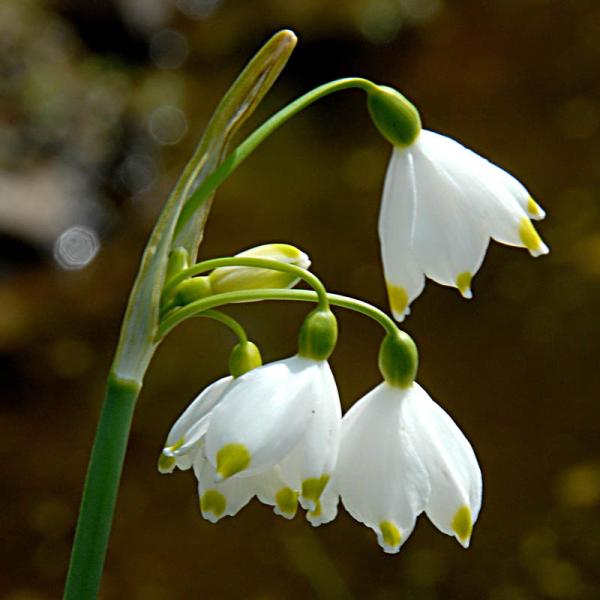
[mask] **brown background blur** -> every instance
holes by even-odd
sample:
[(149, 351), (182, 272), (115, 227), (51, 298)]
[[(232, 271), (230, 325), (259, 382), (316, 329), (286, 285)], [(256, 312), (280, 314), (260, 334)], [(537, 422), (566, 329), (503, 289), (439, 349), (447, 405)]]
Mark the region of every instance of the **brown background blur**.
[[(521, 178), (550, 215), (539, 228), (553, 253), (535, 261), (526, 252), (492, 244), (469, 303), (455, 291), (429, 283), (406, 325), (421, 351), (420, 383), (454, 416), (477, 450), (484, 474), (484, 506), (468, 552), (422, 519), (398, 556), (383, 555), (372, 533), (342, 512), (334, 523), (314, 531), (300, 516), (288, 523), (257, 502), (215, 526), (201, 520), (192, 474), (158, 475), (155, 462), (171, 423), (197, 391), (224, 373), (233, 338), (216, 323), (187, 322), (163, 344), (150, 370), (134, 422), (103, 585), (105, 600), (342, 598), (395, 599), (594, 599), (600, 597), (600, 412), (598, 406), (598, 342), (600, 338), (600, 5), (597, 0), (141, 0), (83, 1), (0, 0), (0, 443), (2, 474), (0, 521), (0, 597), (6, 600), (44, 600), (60, 597), (88, 455), (125, 300), (146, 238), (161, 205), (221, 95), (253, 52), (279, 27), (293, 27), (301, 41), (288, 66), (252, 121), (254, 125), (305, 90), (337, 77), (359, 75), (396, 86), (417, 104), (427, 127), (455, 137)], [(347, 92), (325, 100), (294, 119), (268, 141), (218, 192), (201, 254), (210, 258), (269, 241), (289, 241), (310, 253), (314, 270), (332, 288), (386, 306), (375, 226), (389, 148), (371, 125), (360, 92)], [(364, 319), (340, 311), (341, 339), (332, 363), (346, 408), (379, 380), (375, 359), (381, 331)], [(270, 361), (292, 353), (305, 306), (260, 304), (234, 309)]]

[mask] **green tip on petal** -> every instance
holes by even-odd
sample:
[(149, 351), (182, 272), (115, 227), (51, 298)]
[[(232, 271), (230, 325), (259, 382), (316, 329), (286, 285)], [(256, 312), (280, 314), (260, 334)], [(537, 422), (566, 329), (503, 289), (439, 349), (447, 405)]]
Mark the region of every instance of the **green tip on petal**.
[(213, 489), (209, 489), (200, 497), (200, 506), (203, 513), (211, 513), (217, 518), (223, 515), (225, 511), (227, 502), (225, 496), (218, 491)]
[(302, 499), (312, 504), (316, 511), (319, 503), (319, 499), (323, 491), (330, 479), (330, 475), (325, 474), (318, 478), (315, 477), (304, 480), (301, 487)]
[(275, 497), (276, 506), (280, 514), (289, 518), (293, 518), (297, 511), (298, 493), (288, 487), (281, 488), (276, 494)]
[(387, 86), (374, 86), (368, 93), (368, 110), (375, 125), (384, 137), (395, 146), (405, 147), (411, 145), (417, 138), (421, 130), (421, 123), (420, 116), (415, 106), (396, 90)]
[(533, 217), (538, 217), (542, 215), (542, 210), (541, 208), (535, 201), (532, 197), (529, 197), (527, 204), (527, 212)]
[(463, 297), (468, 299), (472, 298), (471, 283), (473, 275), (469, 272), (461, 272), (456, 278), (456, 286), (460, 292)]
[(404, 316), (407, 310), (409, 303), (409, 299), (407, 291), (403, 287), (387, 282), (386, 284), (390, 307), (396, 319), (401, 320)]
[(380, 522), (379, 526), (384, 543), (391, 548), (395, 549), (399, 547), (402, 539), (401, 534), (399, 530), (393, 521), (385, 520)]
[(523, 217), (519, 225), (519, 233), (520, 239), (523, 244), (529, 251), (532, 256), (536, 257), (547, 253), (548, 249), (542, 240), (540, 236), (529, 219), (527, 217)]
[(463, 505), (456, 512), (451, 523), (451, 527), (452, 529), (463, 546), (467, 547), (472, 533), (473, 525), (471, 512), (469, 506)]
[(158, 459), (157, 465), (158, 471), (162, 474), (167, 474), (172, 472), (174, 468), (176, 463), (176, 459), (171, 456), (167, 456), (161, 453)]
[(393, 334), (388, 334), (384, 339), (381, 345), (379, 355), (379, 368), (385, 380), (389, 385), (405, 389), (411, 386), (416, 377), (418, 366), (418, 353), (416, 345), (410, 336), (404, 332), (398, 330)]
[(243, 444), (232, 443), (226, 445), (217, 452), (216, 459), (216, 472), (223, 480), (246, 469), (250, 463), (251, 459), (251, 455), (247, 449)]

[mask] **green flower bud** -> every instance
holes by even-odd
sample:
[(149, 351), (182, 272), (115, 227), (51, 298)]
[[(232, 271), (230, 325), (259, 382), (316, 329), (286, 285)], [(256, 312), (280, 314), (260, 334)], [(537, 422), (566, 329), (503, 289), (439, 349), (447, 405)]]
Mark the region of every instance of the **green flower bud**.
[(337, 339), (337, 322), (335, 317), (329, 309), (324, 310), (316, 307), (306, 318), (300, 330), (299, 337), (299, 350), (298, 354), (303, 357), (318, 360), (326, 360), (331, 354), (335, 347)]
[(184, 247), (177, 247), (170, 252), (167, 266), (166, 279), (167, 281), (174, 276), (183, 270), (189, 267), (189, 253)]
[(383, 136), (395, 146), (409, 146), (415, 141), (421, 130), (421, 122), (419, 114), (415, 106), (396, 90), (386, 86), (376, 86), (374, 90), (368, 92), (368, 110), (375, 125)]
[(210, 282), (208, 277), (204, 276), (202, 277), (194, 277), (186, 280), (177, 285), (173, 292), (173, 304), (177, 306), (183, 306), (190, 303), (210, 296), (212, 293)]
[[(252, 267), (235, 267), (220, 267), (211, 272), (209, 276), (211, 286), (214, 294), (222, 293), (240, 290), (275, 288), (290, 288), (297, 284), (299, 279), (291, 274), (268, 269)], [(310, 261), (307, 255), (295, 247), (287, 244), (276, 243), (263, 245), (247, 250), (236, 255), (236, 257), (270, 259), (297, 266), (306, 269), (310, 266)]]
[(232, 376), (236, 378), (253, 369), (262, 365), (262, 360), (260, 352), (258, 348), (253, 342), (245, 341), (237, 344), (233, 349), (230, 355), (229, 362), (229, 370)]
[(410, 387), (415, 380), (418, 366), (418, 353), (416, 345), (410, 336), (404, 332), (399, 330), (394, 334), (388, 334), (383, 341), (380, 348), (379, 357), (379, 368), (386, 382), (394, 387), (405, 388)]

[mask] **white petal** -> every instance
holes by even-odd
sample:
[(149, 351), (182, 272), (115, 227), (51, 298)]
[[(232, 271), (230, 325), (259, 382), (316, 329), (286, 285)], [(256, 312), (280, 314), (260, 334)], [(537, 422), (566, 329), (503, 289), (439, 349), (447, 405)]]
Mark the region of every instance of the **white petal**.
[(394, 317), (401, 322), (409, 312), (409, 304), (422, 292), (425, 282), (424, 274), (418, 263), (412, 250), (416, 204), (415, 194), (416, 188), (412, 151), (394, 148), (386, 175), (379, 219), (379, 233), (384, 271), (390, 304)]
[(256, 492), (257, 480), (253, 477), (229, 479), (215, 484), (215, 474), (214, 469), (208, 460), (198, 457), (194, 464), (194, 468), (198, 481), (198, 491), (201, 509), (203, 517), (213, 523), (225, 516), (233, 516), (250, 501)]
[(414, 247), (417, 258), (426, 275), (440, 284), (458, 287), (465, 297), (470, 297), (470, 279), (479, 270), (487, 249), (489, 237), (477, 215), (473, 213), (465, 196), (465, 192), (452, 184), (438, 164), (420, 149), (421, 144), (417, 143), (414, 155), (417, 185), (417, 208), (415, 222)]
[(527, 247), (532, 255), (537, 256), (547, 253), (548, 249), (532, 226), (528, 215), (522, 206), (522, 201), (514, 195), (514, 186), (507, 185), (506, 179), (498, 174), (499, 169), (483, 158), (450, 138), (428, 131), (422, 131), (418, 141), (418, 149), (434, 163), (439, 171), (443, 172), (449, 185), (462, 192), (464, 200), (490, 236), (501, 243), (521, 247)]
[(453, 536), (464, 546), (468, 546), (473, 524), (477, 519), (481, 505), (482, 495), (482, 481), (481, 472), (472, 447), (458, 427), (446, 412), (430, 398), (426, 391), (415, 383), (406, 401), (406, 420), (413, 443), (429, 475), (431, 486), (431, 495), (425, 512), (440, 531)]
[(414, 449), (404, 424), (403, 416), (406, 392), (383, 383), (374, 389), (356, 403), (343, 419), (341, 446), (333, 486), (340, 494), (344, 506), (353, 517), (369, 526), (377, 533), (379, 542), (386, 552), (397, 552), (413, 530), (416, 518), (424, 509), (429, 499), (430, 488), (427, 473)]
[(298, 491), (291, 488), (285, 483), (281, 477), (279, 468), (277, 466), (256, 477), (259, 480), (257, 486), (257, 497), (263, 503), (273, 507), (274, 513), (287, 519), (291, 519), (296, 515), (298, 504)]
[(339, 495), (334, 486), (333, 480), (326, 486), (324, 491), (321, 495), (314, 510), (309, 510), (306, 514), (306, 519), (315, 527), (331, 522), (337, 516), (339, 500)]
[(320, 381), (315, 399), (314, 414), (303, 438), (291, 452), (280, 463), (282, 479), (293, 489), (303, 491), (300, 500), (303, 508), (314, 510), (321, 494), (330, 479), (338, 456), (341, 428), (341, 407), (336, 383), (328, 363), (324, 360), (318, 365)]
[[(203, 390), (186, 409), (177, 420), (172, 427), (167, 437), (165, 448), (171, 447), (175, 445), (182, 445), (189, 442), (190, 437), (188, 432), (193, 428), (197, 429), (197, 424), (204, 419), (221, 399), (223, 394), (233, 379), (231, 376), (226, 376), (214, 382)], [(202, 436), (196, 436), (196, 441)]]
[(206, 437), (206, 452), (209, 459), (223, 478), (242, 472), (249, 475), (265, 471), (281, 461), (303, 437), (311, 420), (321, 380), (318, 361), (296, 356), (259, 367), (239, 377), (231, 384), (218, 407), (213, 411)]

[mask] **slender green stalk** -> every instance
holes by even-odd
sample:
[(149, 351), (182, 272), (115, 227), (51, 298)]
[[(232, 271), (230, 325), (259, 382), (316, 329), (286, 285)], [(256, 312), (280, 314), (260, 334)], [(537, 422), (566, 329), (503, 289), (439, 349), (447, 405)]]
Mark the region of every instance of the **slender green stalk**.
[[(216, 307), (231, 303), (250, 302), (260, 300), (278, 300), (316, 302), (320, 299), (316, 292), (305, 290), (259, 289), (261, 290), (243, 290), (214, 295), (194, 302), (169, 312), (161, 322), (157, 334), (157, 341), (161, 340), (174, 328), (188, 318), (196, 316), (202, 316), (203, 312)], [(349, 309), (362, 314), (376, 321), (385, 329), (386, 333), (394, 335), (399, 331), (394, 321), (383, 311), (363, 301), (337, 294), (327, 293), (328, 302), (333, 305)]]
[(103, 407), (91, 456), (84, 488), (78, 527), (76, 532), (64, 596), (64, 600), (90, 600), (97, 597), (110, 533), (111, 525), (132, 418), (136, 402), (141, 386), (136, 382), (121, 379), (111, 376), (108, 381)]
[(248, 342), (247, 334), (241, 324), (233, 318), (226, 314), (216, 310), (208, 310), (195, 316), (209, 318), (219, 322), (226, 326), (237, 336), (240, 343)]
[(291, 274), (304, 281), (314, 289), (318, 296), (320, 307), (324, 309), (328, 308), (328, 298), (326, 289), (321, 281), (311, 272), (303, 268), (290, 264), (275, 260), (259, 258), (243, 257), (225, 257), (203, 261), (181, 271), (166, 284), (163, 293), (163, 300), (167, 300), (178, 284), (193, 276), (222, 267), (250, 267), (274, 270)]
[(182, 229), (197, 210), (243, 161), (266, 139), (288, 120), (302, 110), (322, 98), (333, 93), (344, 90), (354, 88), (363, 90), (368, 93), (378, 87), (372, 82), (363, 78), (345, 78), (324, 84), (308, 92), (279, 111), (260, 126), (251, 134), (232, 152), (228, 155), (218, 168), (207, 177), (194, 192), (187, 201), (182, 210), (175, 230), (176, 234)]

